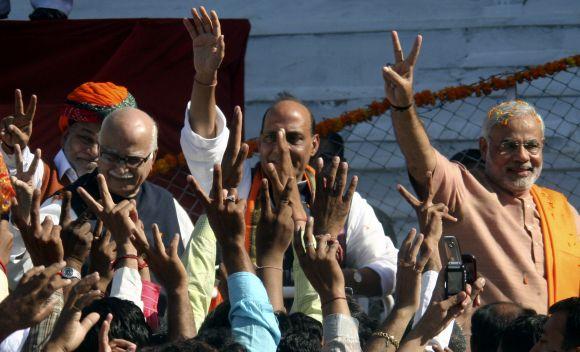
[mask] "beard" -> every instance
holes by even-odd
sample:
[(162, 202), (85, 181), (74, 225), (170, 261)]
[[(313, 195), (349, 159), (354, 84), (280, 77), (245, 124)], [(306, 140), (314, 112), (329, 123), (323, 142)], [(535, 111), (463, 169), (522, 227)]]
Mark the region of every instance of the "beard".
[[(534, 168), (530, 162), (516, 165), (511, 164), (505, 167), (504, 168), (503, 175), (496, 175), (493, 171), (489, 162), (485, 166), (486, 174), (497, 184), (503, 188), (513, 193), (521, 193), (530, 190), (540, 176), (542, 169), (542, 165)], [(531, 174), (523, 177), (516, 175), (510, 175), (507, 170), (510, 169), (531, 169)]]

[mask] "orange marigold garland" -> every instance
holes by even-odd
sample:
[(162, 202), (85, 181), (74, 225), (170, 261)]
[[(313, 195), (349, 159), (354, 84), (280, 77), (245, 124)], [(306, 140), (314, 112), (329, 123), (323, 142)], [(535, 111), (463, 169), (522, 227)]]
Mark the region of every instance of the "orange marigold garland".
[[(566, 70), (567, 68), (580, 66), (580, 55), (575, 55), (524, 70), (504, 77), (494, 76), (475, 84), (447, 87), (435, 92), (428, 90), (417, 92), (414, 97), (416, 107), (434, 106), (438, 101), (442, 103), (464, 99), (473, 95), (478, 97), (491, 94), (493, 91), (504, 90), (515, 86), (516, 84), (541, 78)], [(386, 98), (381, 101), (374, 101), (365, 107), (346, 112), (335, 118), (326, 119), (316, 124), (316, 131), (322, 138), (333, 132), (338, 132), (346, 127), (370, 120), (385, 113), (390, 107), (390, 103)], [(181, 152), (177, 157), (167, 154), (162, 158), (156, 161), (151, 174), (166, 173), (174, 169), (177, 165), (184, 166), (185, 160)], [(257, 151), (257, 139), (252, 139), (245, 142), (249, 145), (249, 157)], [(177, 164), (173, 160), (178, 160)]]

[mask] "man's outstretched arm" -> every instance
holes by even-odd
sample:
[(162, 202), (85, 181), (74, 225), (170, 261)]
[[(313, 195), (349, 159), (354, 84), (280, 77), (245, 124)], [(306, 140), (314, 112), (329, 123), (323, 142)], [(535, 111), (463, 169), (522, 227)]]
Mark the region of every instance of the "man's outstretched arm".
[(191, 96), (191, 103), (189, 111), (189, 122), (191, 127), (194, 132), (204, 138), (210, 139), (215, 137), (217, 133), (216, 120), (216, 106), (215, 93), (217, 82), (217, 72), (223, 59), (225, 50), (224, 38), (222, 34), (219, 19), (216, 12), (212, 10), (209, 16), (204, 7), (200, 7), (200, 12), (196, 8), (192, 9), (193, 25), (189, 19), (182, 20), (192, 40), (195, 73)]
[(413, 71), (421, 48), (422, 38), (419, 34), (409, 55), (405, 60), (397, 33), (393, 30), (392, 35), (395, 65), (383, 67), (383, 75), (386, 95), (392, 107), (392, 120), (398, 143), (405, 157), (408, 169), (412, 177), (423, 186), (427, 181), (427, 172), (434, 170), (436, 162), (435, 155), (424, 127), (415, 110), (413, 98)]

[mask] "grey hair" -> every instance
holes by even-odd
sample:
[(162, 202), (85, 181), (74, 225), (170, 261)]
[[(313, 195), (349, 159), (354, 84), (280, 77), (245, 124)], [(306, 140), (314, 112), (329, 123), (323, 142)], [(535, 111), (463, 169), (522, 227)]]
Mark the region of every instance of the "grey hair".
[(539, 115), (534, 107), (530, 104), (522, 100), (511, 100), (509, 101), (503, 102), (491, 108), (488, 113), (483, 123), (482, 130), (482, 137), (489, 141), (490, 134), (493, 127), (497, 125), (506, 125), (509, 123), (509, 119), (513, 117), (534, 117), (540, 124), (543, 135), (545, 128), (543, 118)]

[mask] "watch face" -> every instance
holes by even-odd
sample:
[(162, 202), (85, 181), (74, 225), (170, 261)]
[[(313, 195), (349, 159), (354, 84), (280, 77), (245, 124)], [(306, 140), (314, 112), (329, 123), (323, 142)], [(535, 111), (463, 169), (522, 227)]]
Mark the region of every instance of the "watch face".
[(62, 273), (63, 276), (68, 278), (73, 276), (74, 274), (74, 273), (73, 269), (69, 267), (64, 267)]

